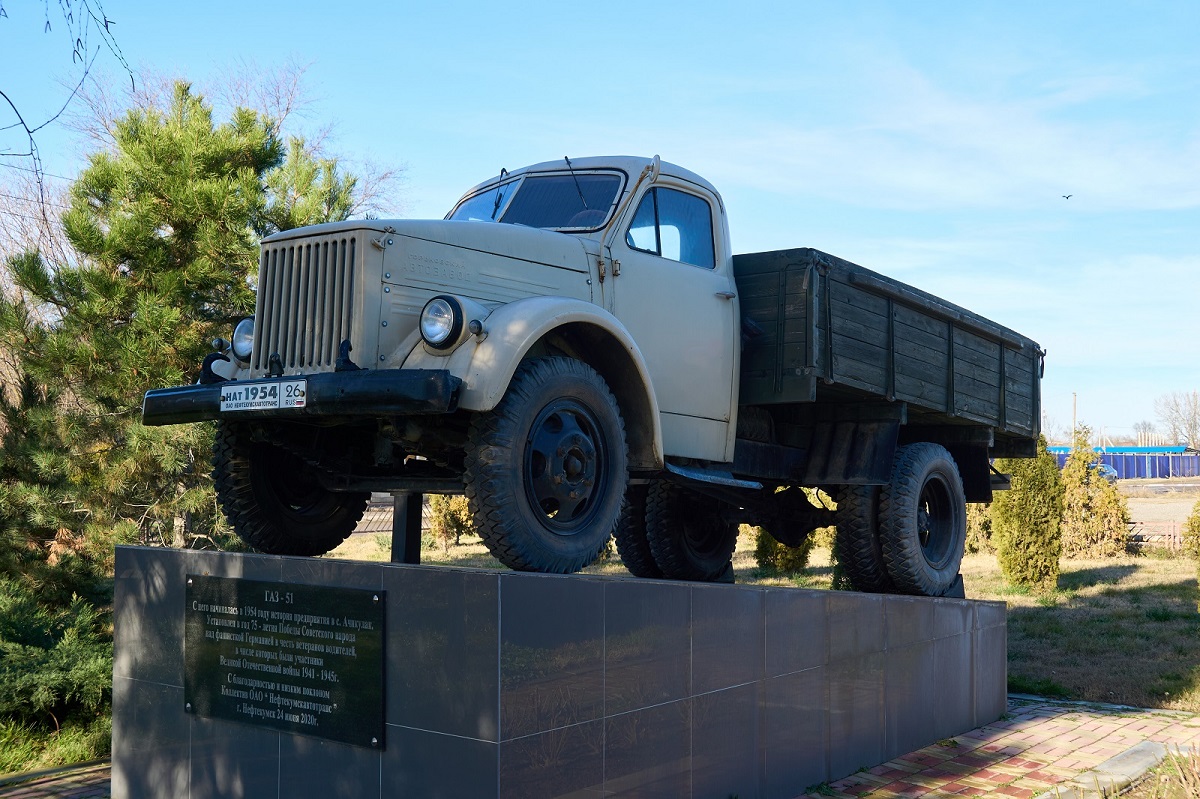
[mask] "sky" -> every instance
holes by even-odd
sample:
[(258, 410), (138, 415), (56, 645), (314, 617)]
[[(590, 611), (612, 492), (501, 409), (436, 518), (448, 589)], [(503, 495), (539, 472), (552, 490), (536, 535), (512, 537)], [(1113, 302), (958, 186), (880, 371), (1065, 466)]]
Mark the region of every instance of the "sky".
[[(500, 171), (564, 156), (656, 154), (709, 178), (725, 197), (736, 252), (813, 246), (934, 293), (1037, 340), (1047, 352), (1043, 397), (1046, 428), (1067, 431), (1075, 418), (1110, 436), (1130, 435), (1136, 423), (1155, 420), (1154, 400), (1171, 392), (1200, 390), (1197, 312), (1200, 286), (1200, 2), (1036, 2), (716, 1), (504, 2), (245, 2), (165, 3), (140, 0), (87, 0), (114, 22), (109, 29), (133, 75), (179, 75), (203, 87), (244, 63), (268, 72), (291, 62), (306, 65), (305, 86), (314, 99), (303, 121), (312, 131), (332, 123), (330, 146), (351, 162), (405, 166), (394, 208), (405, 217), (440, 218), (468, 188)], [(93, 26), (68, 25), (56, 4), (6, 0), (0, 22), (0, 88), (32, 122), (54, 115), (80, 74), (70, 49), (81, 32), (96, 73), (116, 87), (131, 80)], [(37, 132), (45, 171), (66, 177), (78, 174), (86, 149), (60, 124)], [(0, 131), (0, 186), (21, 160), (3, 157), (27, 146), (12, 129)], [(15, 121), (0, 97), (0, 128)]]

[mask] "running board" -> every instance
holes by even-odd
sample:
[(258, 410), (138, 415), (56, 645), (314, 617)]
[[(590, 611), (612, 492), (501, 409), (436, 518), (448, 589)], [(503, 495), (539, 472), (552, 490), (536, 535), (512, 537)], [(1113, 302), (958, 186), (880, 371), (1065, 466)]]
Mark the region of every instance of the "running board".
[(694, 467), (681, 466), (669, 463), (665, 463), (666, 470), (687, 480), (733, 488), (760, 490), (764, 487), (760, 482), (736, 479), (730, 472), (712, 471)]

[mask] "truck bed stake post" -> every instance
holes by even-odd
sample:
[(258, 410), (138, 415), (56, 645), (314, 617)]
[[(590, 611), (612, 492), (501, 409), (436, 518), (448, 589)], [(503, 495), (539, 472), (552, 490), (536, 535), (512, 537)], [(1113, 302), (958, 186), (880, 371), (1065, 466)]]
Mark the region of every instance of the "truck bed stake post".
[(421, 547), (423, 494), (417, 492), (393, 491), (393, 524), (391, 550), (391, 563), (420, 564), (420, 551)]

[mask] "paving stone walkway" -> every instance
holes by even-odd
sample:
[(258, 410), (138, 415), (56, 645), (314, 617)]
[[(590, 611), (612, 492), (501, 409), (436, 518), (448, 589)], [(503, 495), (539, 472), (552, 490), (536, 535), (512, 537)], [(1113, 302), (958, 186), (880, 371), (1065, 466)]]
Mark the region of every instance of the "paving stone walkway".
[[(1200, 749), (1200, 715), (1103, 705), (1058, 702), (1016, 695), (1009, 697), (1007, 715), (998, 721), (813, 790), (797, 799), (906, 799), (955, 796), (1031, 799), (1099, 796), (1095, 787), (1126, 783), (1138, 776), (1153, 759), (1153, 752)], [(97, 799), (110, 796), (110, 766), (104, 764), (31, 776), (23, 782), (0, 782), (0, 798), (9, 799)]]
[[(1200, 748), (1200, 715), (1105, 705), (1054, 702), (1034, 697), (1010, 696), (1006, 716), (998, 721), (829, 784), (804, 795), (805, 799), (837, 798), (880, 799), (955, 796), (1033, 798), (1045, 795), (1067, 797), (1099, 794), (1093, 787), (1129, 782), (1144, 772), (1145, 759), (1118, 758), (1146, 741), (1164, 745), (1166, 751), (1185, 751), (1190, 747)], [(1139, 768), (1130, 769), (1128, 763), (1141, 763)]]

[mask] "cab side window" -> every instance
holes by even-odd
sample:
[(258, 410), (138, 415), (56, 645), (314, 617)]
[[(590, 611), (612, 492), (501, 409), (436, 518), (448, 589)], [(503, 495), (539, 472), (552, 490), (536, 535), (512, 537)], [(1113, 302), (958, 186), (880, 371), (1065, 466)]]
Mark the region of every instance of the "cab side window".
[(655, 254), (665, 258), (706, 268), (715, 268), (715, 255), (711, 209), (705, 199), (669, 188), (656, 187), (647, 192), (638, 206), (626, 238), (627, 243), (631, 248)]

